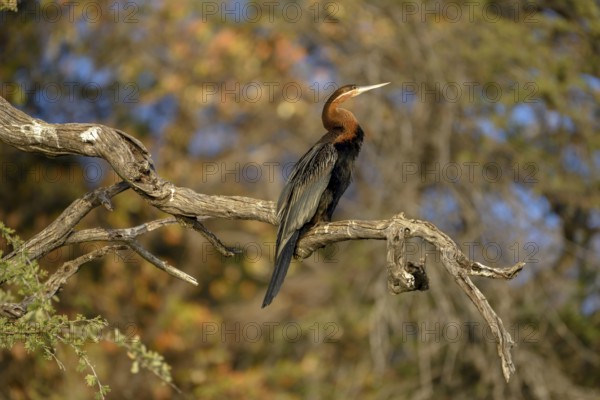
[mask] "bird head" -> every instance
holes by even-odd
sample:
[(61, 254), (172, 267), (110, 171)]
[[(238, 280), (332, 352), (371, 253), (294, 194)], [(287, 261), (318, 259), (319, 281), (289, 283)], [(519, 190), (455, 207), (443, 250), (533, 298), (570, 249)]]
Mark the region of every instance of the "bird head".
[(342, 103), (350, 98), (355, 97), (363, 93), (389, 84), (389, 82), (379, 84), (367, 86), (359, 86), (352, 84), (343, 86), (335, 91), (330, 97), (327, 101), (327, 103)]

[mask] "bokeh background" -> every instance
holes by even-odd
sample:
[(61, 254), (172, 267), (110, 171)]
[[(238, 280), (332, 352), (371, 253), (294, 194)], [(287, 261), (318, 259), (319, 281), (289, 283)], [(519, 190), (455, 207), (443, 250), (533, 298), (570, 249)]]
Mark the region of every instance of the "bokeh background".
[[(599, 271), (600, 231), (600, 4), (597, 0), (349, 1), (94, 1), (79, 2), (21, 1), (16, 12), (0, 12), (0, 95), (30, 115), (51, 122), (100, 122), (137, 136), (150, 150), (162, 177), (207, 194), (240, 195), (276, 201), (291, 166), (323, 133), (320, 117), (323, 102), (335, 88), (347, 83), (370, 84), (391, 81), (390, 85), (352, 100), (348, 105), (368, 134), (352, 182), (334, 218), (384, 219), (400, 212), (431, 221), (450, 235), (472, 258), (496, 267), (526, 261), (526, 269), (512, 282), (475, 280), (514, 336), (516, 373), (509, 384), (504, 383), (494, 341), (474, 307), (438, 264), (435, 252), (416, 239), (409, 247), (412, 259), (427, 257), (430, 291), (393, 296), (386, 292), (385, 242), (369, 241), (340, 243), (292, 265), (286, 283), (271, 307), (259, 309), (272, 268), (275, 227), (257, 222), (214, 220), (206, 224), (226, 243), (242, 250), (236, 258), (223, 258), (198, 234), (175, 225), (146, 235), (141, 241), (154, 253), (199, 279), (195, 288), (162, 273), (133, 254), (122, 259), (111, 257), (87, 266), (65, 286), (56, 308), (66, 315), (100, 316), (163, 355), (172, 367), (174, 382), (189, 398), (274, 398), (289, 399), (370, 398), (591, 399), (600, 396), (600, 276)], [(0, 219), (26, 239), (55, 219), (65, 206), (89, 190), (118, 181), (103, 161), (78, 157), (45, 158), (0, 145)], [(76, 370), (76, 357), (65, 348), (57, 352), (67, 371), (19, 346), (0, 354), (0, 398), (89, 398), (94, 394)], [(177, 393), (147, 371), (131, 372), (131, 362), (123, 350), (111, 343), (109, 330), (104, 340), (87, 348), (102, 382), (111, 386), (111, 398), (170, 398)], [(115, 211), (94, 210), (80, 227), (127, 227), (165, 216), (128, 191), (114, 198)], [(55, 252), (40, 262), (49, 271), (87, 249), (76, 247)]]

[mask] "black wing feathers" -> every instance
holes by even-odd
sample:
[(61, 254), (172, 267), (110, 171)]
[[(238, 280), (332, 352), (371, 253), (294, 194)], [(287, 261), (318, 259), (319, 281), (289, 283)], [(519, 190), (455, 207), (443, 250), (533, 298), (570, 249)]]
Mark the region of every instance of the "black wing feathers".
[(280, 222), (277, 235), (275, 268), (263, 303), (263, 307), (271, 303), (272, 299), (277, 295), (285, 277), (294, 252), (301, 228), (312, 219), (318, 208), (321, 196), (329, 184), (331, 174), (337, 160), (337, 151), (331, 143), (319, 142), (312, 147), (298, 162), (293, 170), (287, 183), (282, 192), (278, 201), (278, 217)]

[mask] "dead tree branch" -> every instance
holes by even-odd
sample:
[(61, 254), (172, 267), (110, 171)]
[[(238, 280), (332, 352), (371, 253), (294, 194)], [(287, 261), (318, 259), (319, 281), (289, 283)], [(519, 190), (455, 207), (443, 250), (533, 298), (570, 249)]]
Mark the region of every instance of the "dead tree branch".
[[(233, 252), (199, 222), (208, 218), (239, 219), (255, 220), (277, 225), (274, 202), (238, 196), (215, 196), (198, 193), (188, 188), (177, 186), (159, 176), (155, 170), (150, 155), (141, 142), (122, 131), (98, 124), (50, 124), (33, 118), (14, 108), (0, 96), (0, 141), (26, 152), (34, 152), (52, 156), (74, 154), (105, 159), (124, 182), (105, 188), (97, 189), (74, 201), (52, 224), (7, 256), (2, 261), (12, 262), (17, 254), (26, 254), (29, 259), (38, 259), (60, 246), (87, 241), (100, 241), (117, 242), (130, 248), (157, 267), (181, 279), (195, 284), (195, 279), (162, 261), (143, 248), (135, 239), (140, 235), (154, 229), (177, 222), (198, 231), (223, 254), (232, 256)], [(453, 240), (429, 222), (406, 218), (401, 213), (388, 220), (370, 221), (339, 221), (317, 226), (305, 234), (298, 243), (297, 256), (304, 258), (319, 248), (340, 241), (366, 239), (387, 240), (388, 288), (394, 294), (417, 290), (427, 290), (428, 282), (424, 266), (407, 262), (404, 246), (406, 238), (418, 237), (433, 245), (439, 251), (441, 264), (475, 305), (488, 324), (495, 337), (504, 375), (507, 382), (514, 370), (511, 354), (512, 338), (484, 296), (470, 279), (470, 275), (511, 280), (523, 267), (525, 263), (519, 263), (507, 269), (490, 267), (468, 259)], [(151, 222), (129, 229), (91, 229), (76, 232), (73, 227), (90, 211), (102, 203), (110, 210), (110, 198), (129, 187), (151, 205), (173, 217)], [(87, 260), (120, 247), (113, 244), (64, 264), (57, 272), (76, 269)], [(49, 279), (62, 285), (74, 273), (63, 272)], [(22, 314), (17, 310), (13, 313), (16, 318)]]

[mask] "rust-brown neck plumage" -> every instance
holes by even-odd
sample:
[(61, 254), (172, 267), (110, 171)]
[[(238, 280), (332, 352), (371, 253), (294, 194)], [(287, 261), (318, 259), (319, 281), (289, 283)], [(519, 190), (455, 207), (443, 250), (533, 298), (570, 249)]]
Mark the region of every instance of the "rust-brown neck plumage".
[(354, 115), (349, 111), (338, 106), (349, 97), (335, 93), (327, 100), (327, 101), (323, 109), (322, 116), (322, 121), (326, 130), (337, 135), (336, 141), (344, 140), (351, 137), (356, 131), (358, 127), (358, 122)]

